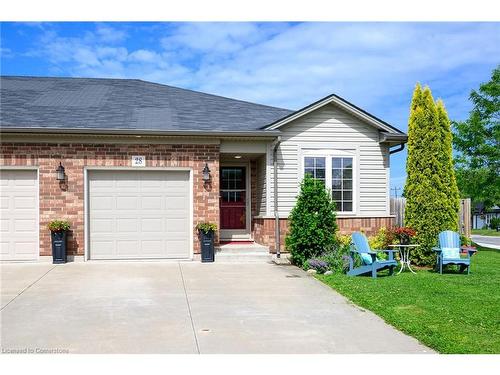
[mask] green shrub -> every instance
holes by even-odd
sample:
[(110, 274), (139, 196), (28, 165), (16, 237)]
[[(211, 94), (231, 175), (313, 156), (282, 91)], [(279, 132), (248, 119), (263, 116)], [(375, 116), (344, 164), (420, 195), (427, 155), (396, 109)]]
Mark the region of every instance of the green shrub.
[(389, 245), (396, 244), (397, 242), (393, 232), (385, 227), (381, 227), (375, 235), (368, 238), (370, 246), (372, 250), (385, 250), (389, 249)]
[(335, 209), (335, 205), (330, 194), (326, 189), (324, 183), (316, 180), (307, 175), (301, 183), (300, 191), (297, 201), (289, 216), (289, 232), (285, 240), (286, 248), (290, 252), (292, 262), (297, 265), (301, 266), (305, 266), (306, 261), (310, 259), (332, 250), (336, 243), (336, 238), (335, 234), (337, 229)]
[(496, 230), (499, 226), (500, 228), (500, 217), (495, 217), (491, 219), (490, 224), (490, 228), (494, 230)]

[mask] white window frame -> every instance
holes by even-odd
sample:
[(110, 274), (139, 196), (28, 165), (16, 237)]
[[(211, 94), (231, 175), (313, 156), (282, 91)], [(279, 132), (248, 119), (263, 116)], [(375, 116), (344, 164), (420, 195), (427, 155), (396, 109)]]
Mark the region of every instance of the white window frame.
[(303, 181), (304, 175), (305, 157), (325, 157), (325, 186), (330, 193), (331, 197), (332, 169), (332, 158), (339, 157), (349, 157), (353, 159), (353, 170), (352, 177), (353, 183), (352, 192), (353, 196), (352, 203), (353, 211), (337, 211), (338, 216), (351, 216), (357, 214), (358, 196), (358, 163), (357, 150), (353, 149), (347, 150), (341, 150), (337, 149), (333, 150), (329, 149), (301, 149), (300, 155), (299, 172), (299, 182)]

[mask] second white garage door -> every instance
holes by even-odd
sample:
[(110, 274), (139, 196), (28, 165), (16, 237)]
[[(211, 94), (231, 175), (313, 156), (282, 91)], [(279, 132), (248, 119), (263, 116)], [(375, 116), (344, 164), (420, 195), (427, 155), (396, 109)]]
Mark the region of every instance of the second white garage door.
[(89, 200), (90, 246), (89, 253), (91, 259), (134, 259), (157, 258), (175, 258), (184, 259), (190, 257), (190, 234), (191, 230), (190, 207), (190, 194), (189, 171), (116, 171), (89, 171), (88, 177), (89, 185)]
[(39, 231), (38, 220), (38, 193), (37, 170), (0, 170), (0, 260), (37, 260), (39, 249), (38, 235)]

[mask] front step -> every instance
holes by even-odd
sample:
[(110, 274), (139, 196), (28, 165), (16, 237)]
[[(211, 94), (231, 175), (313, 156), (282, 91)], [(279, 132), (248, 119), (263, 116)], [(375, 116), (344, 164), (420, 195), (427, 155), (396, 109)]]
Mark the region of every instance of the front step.
[(257, 244), (236, 244), (233, 243), (229, 244), (221, 245), (215, 248), (215, 261), (222, 263), (268, 263), (272, 261), (272, 258), (269, 252), (269, 248), (265, 246)]

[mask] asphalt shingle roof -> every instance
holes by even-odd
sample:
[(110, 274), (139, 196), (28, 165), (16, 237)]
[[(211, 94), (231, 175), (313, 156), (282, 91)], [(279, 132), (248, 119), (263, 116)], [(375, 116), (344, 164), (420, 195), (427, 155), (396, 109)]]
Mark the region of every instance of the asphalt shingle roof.
[(292, 113), (290, 110), (257, 104), (140, 80), (126, 79), (61, 78), (2, 76), (0, 80), (0, 125), (3, 129), (16, 128), (33, 128), (82, 129), (98, 129), (146, 131), (215, 131), (226, 132), (255, 131)]

